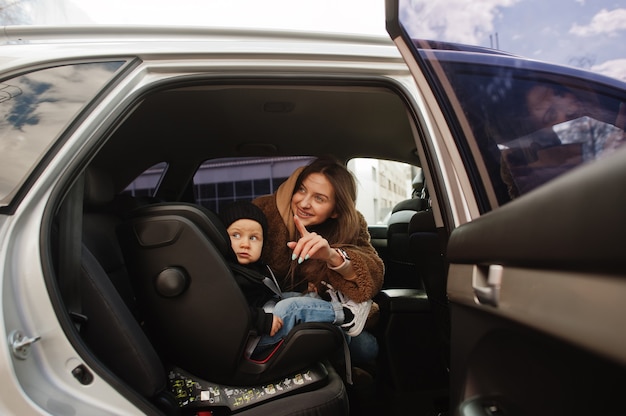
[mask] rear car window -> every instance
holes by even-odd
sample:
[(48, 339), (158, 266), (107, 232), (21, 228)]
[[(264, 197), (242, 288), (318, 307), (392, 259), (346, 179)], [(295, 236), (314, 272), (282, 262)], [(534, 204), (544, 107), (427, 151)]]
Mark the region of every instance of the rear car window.
[(0, 206), (8, 206), (20, 186), (30, 174), (46, 152), (73, 119), (85, 106), (112, 78), (123, 65), (122, 61), (66, 65), (43, 69), (0, 81)]
[[(222, 207), (238, 200), (250, 201), (258, 197), (274, 193), (278, 188), (291, 174), (294, 170), (311, 162), (315, 158), (311, 156), (293, 156), (289, 157), (265, 157), (223, 158), (205, 161), (196, 172), (193, 179), (194, 202), (214, 212), (219, 212)], [(386, 224), (392, 209), (399, 202), (419, 196), (425, 191), (424, 183), (419, 182), (419, 189), (415, 188), (414, 178), (420, 168), (405, 163), (371, 158), (355, 158), (348, 161), (348, 168), (354, 175), (357, 186), (357, 208), (364, 216), (369, 225)], [(167, 170), (167, 163), (161, 162), (149, 168), (136, 178), (123, 192), (136, 197), (156, 197), (159, 185)]]
[(196, 203), (201, 205), (215, 212), (219, 212), (221, 207), (225, 206), (237, 200), (251, 201), (257, 197), (273, 193), (289, 176), (296, 168), (307, 164), (313, 159), (309, 157), (271, 157), (259, 158), (251, 157), (249, 158), (229, 158), (210, 160), (203, 163), (194, 176), (193, 190)]
[(423, 191), (423, 183), (419, 190), (413, 187), (413, 179), (417, 173), (417, 167), (404, 163), (393, 161), (370, 158), (354, 158), (349, 161), (348, 168), (354, 175), (357, 185), (357, 208), (364, 216), (369, 225), (386, 225), (389, 217), (394, 206), (400, 202), (414, 197)]
[(156, 196), (156, 192), (167, 170), (168, 164), (165, 162), (159, 162), (146, 170), (134, 180), (124, 189), (123, 193), (128, 194), (134, 197), (146, 197), (151, 198)]

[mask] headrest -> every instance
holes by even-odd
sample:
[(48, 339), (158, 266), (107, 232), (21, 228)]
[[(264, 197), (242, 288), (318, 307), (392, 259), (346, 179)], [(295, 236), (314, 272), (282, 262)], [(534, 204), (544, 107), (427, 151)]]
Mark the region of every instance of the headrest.
[(397, 224), (401, 224), (406, 227), (407, 227), (411, 219), (417, 212), (413, 210), (400, 210), (392, 213), (387, 223), (388, 227)]
[(107, 173), (100, 169), (90, 165), (85, 171), (84, 178), (85, 178), (84, 187), (84, 204), (87, 206), (98, 206), (106, 204), (112, 201), (115, 195), (115, 191), (112, 179)]
[(412, 184), (413, 192), (421, 192), (424, 186), (424, 181), (425, 177), (422, 168), (417, 167), (417, 172), (412, 181)]
[(420, 211), (416, 213), (411, 218), (408, 227), (408, 233), (411, 234), (419, 232), (435, 232), (437, 231), (432, 210), (426, 210), (424, 211)]
[(138, 208), (129, 214), (132, 217), (158, 216), (175, 215), (185, 218), (193, 223), (202, 230), (207, 237), (214, 243), (216, 247), (224, 256), (228, 258), (232, 250), (229, 236), (224, 225), (218, 216), (213, 212), (199, 205), (178, 202), (174, 203), (164, 202), (166, 203), (158, 203)]
[(408, 210), (409, 211), (418, 211), (425, 210), (428, 206), (426, 200), (419, 198), (411, 198), (413, 199), (408, 199), (400, 202), (395, 205), (392, 209), (392, 214), (396, 213), (396, 212)]

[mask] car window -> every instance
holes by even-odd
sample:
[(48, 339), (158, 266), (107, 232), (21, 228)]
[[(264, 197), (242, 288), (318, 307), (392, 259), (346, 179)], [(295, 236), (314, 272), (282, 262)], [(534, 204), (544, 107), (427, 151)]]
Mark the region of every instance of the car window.
[(123, 65), (122, 61), (66, 65), (43, 69), (0, 81), (0, 206), (8, 205), (19, 188), (59, 135), (75, 117), (78, 112), (106, 85)]
[(405, 163), (369, 158), (357, 158), (349, 160), (348, 167), (356, 179), (357, 185), (357, 208), (364, 216), (369, 225), (387, 224), (388, 219), (394, 206), (404, 200), (412, 198), (414, 193), (412, 182), (417, 173), (417, 167)]
[(626, 120), (626, 83), (615, 78), (568, 66), (547, 63), (484, 47), (424, 39), (428, 23), (416, 3), (400, 0), (389, 7), (387, 29), (417, 79), (424, 77), (430, 88), (425, 93), (436, 100), (443, 117), (437, 119), (442, 129), (451, 132), (442, 137), (439, 145), (455, 147), (464, 165), (463, 170), (473, 191), (479, 212), (484, 213), (508, 202), (583, 164), (605, 157), (623, 145)]
[[(193, 180), (194, 199), (196, 203), (216, 212), (222, 207), (237, 200), (252, 200), (260, 196), (271, 194), (283, 183), (296, 168), (308, 164), (314, 157), (256, 157), (215, 159), (203, 162), (195, 174)], [(405, 163), (369, 158), (356, 158), (348, 161), (348, 168), (355, 177), (357, 185), (357, 208), (365, 217), (369, 225), (385, 224), (394, 206), (401, 201), (421, 196), (423, 192), (423, 183), (419, 183), (419, 189), (415, 189), (413, 180), (420, 169)], [(161, 162), (149, 168), (140, 175), (123, 191), (135, 197), (154, 197), (160, 182), (167, 170), (167, 163)]]
[(167, 170), (168, 164), (165, 162), (159, 162), (146, 170), (134, 180), (124, 189), (123, 193), (131, 195), (134, 197), (154, 197), (164, 175)]
[(591, 81), (579, 76), (550, 73), (537, 65), (519, 65), (519, 59), (504, 57), (481, 63), (448, 60), (443, 56), (437, 62), (445, 72), (471, 130), (466, 137), (458, 136), (461, 147), (469, 149), (471, 145), (463, 143), (463, 139), (474, 140), (486, 167), (500, 204), (524, 194), (582, 164), (606, 157), (624, 144), (624, 129), (626, 122), (626, 86), (620, 86), (618, 80), (613, 85)]
[(273, 193), (278, 187), (296, 168), (310, 163), (311, 157), (250, 157), (246, 158), (229, 158), (209, 160), (202, 164), (194, 176), (194, 196), (197, 203), (215, 212), (219, 212), (221, 207), (238, 200), (251, 200), (257, 197)]

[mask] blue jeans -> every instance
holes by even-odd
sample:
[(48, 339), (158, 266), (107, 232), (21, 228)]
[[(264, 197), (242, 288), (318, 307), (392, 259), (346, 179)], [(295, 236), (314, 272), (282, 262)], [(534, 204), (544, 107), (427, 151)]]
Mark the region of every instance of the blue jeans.
[(352, 364), (358, 367), (360, 363), (370, 363), (375, 360), (379, 352), (379, 346), (376, 337), (372, 334), (364, 330), (358, 335), (354, 337), (348, 337), (349, 349), (351, 354)]
[(274, 304), (267, 304), (264, 308), (266, 312), (270, 312), (280, 317), (283, 321), (283, 326), (274, 336), (262, 335), (256, 347), (261, 347), (275, 344), (285, 337), (296, 324), (308, 322), (320, 322), (342, 324), (345, 318), (342, 305), (337, 302), (327, 301), (319, 297), (316, 293), (312, 292), (304, 294), (297, 292), (285, 292), (282, 299)]

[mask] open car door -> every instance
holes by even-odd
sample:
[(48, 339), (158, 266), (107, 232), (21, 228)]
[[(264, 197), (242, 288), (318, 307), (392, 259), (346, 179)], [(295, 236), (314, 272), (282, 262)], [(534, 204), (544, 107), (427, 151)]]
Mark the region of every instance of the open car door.
[[(626, 213), (626, 149), (624, 136), (626, 83), (587, 72), (533, 61), (500, 52), (459, 45), (442, 50), (436, 42), (414, 39), (412, 29), (420, 26), (420, 11), (411, 9), (412, 1), (386, 0), (387, 30), (410, 68), (418, 86), (415, 109), (421, 159), (427, 161), (425, 169), (437, 229), (449, 238), (443, 255), (447, 266), (447, 297), (451, 322), (450, 341), (450, 415), (615, 415), (624, 413), (621, 393), (626, 387)], [(566, 100), (572, 108), (565, 121), (547, 112), (536, 114), (537, 99), (548, 100), (547, 111), (557, 112), (557, 98)]]

